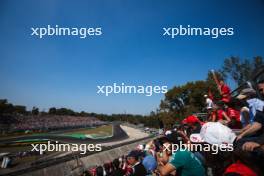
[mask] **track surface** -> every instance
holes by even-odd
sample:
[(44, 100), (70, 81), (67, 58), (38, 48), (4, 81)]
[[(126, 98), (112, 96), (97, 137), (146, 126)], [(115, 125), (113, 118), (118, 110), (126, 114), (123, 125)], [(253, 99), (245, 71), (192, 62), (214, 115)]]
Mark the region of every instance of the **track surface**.
[(54, 136), (54, 134), (49, 135), (45, 134), (45, 135), (32, 136), (14, 137), (8, 139), (0, 140), (0, 144), (11, 144), (16, 142), (14, 141), (23, 140), (42, 139), (46, 139), (55, 141), (59, 141), (65, 143), (92, 143), (90, 144), (97, 143), (102, 143), (116, 141), (126, 139), (128, 138), (128, 136), (124, 130), (120, 127), (120, 123), (113, 123), (113, 134), (111, 137), (102, 139), (90, 139), (92, 138), (81, 139), (65, 136)]

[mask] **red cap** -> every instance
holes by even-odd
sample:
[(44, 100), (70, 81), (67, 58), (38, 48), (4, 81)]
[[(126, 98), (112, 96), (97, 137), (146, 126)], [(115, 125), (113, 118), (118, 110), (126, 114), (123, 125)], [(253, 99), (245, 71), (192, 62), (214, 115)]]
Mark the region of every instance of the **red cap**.
[(242, 176), (257, 176), (257, 174), (251, 169), (239, 161), (235, 162), (237, 163), (232, 164), (226, 169), (225, 174), (230, 173), (237, 173), (241, 175)]
[(182, 121), (182, 123), (193, 124), (199, 122), (197, 123), (201, 123), (202, 122), (198, 119), (199, 118), (193, 115), (192, 115), (190, 116), (189, 116)]

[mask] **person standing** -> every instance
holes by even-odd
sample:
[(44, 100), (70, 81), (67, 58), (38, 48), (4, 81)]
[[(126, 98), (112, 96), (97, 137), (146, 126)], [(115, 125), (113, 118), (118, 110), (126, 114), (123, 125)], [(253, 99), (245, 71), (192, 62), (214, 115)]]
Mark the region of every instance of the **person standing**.
[(206, 108), (208, 111), (212, 110), (213, 106), (213, 102), (211, 98), (210, 99), (208, 95), (204, 95), (204, 97), (206, 100)]
[(226, 103), (228, 103), (230, 101), (231, 95), (231, 90), (227, 84), (226, 85), (224, 81), (222, 78), (219, 82), (218, 88), (222, 98), (221, 100)]

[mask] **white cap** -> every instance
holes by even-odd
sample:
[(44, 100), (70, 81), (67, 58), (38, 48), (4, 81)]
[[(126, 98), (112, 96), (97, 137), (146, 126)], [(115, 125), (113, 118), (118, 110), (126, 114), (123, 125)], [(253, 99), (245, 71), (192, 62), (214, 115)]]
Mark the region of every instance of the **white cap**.
[(208, 122), (202, 126), (200, 133), (201, 139), (206, 142), (210, 144), (219, 144), (217, 145), (226, 144), (233, 144), (234, 141), (236, 137), (235, 133), (229, 128), (226, 126), (218, 122)]
[(168, 130), (165, 132), (165, 134), (166, 136), (173, 133), (171, 132), (173, 131)]
[(141, 144), (140, 143), (137, 147), (138, 150), (144, 150), (144, 146)]

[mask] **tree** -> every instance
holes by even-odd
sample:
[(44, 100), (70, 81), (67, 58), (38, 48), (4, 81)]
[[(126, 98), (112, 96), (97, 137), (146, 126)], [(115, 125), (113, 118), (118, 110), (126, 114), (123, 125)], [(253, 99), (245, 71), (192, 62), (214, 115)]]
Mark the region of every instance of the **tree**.
[(262, 57), (258, 56), (250, 60), (248, 59), (243, 59), (243, 60), (238, 57), (233, 57), (232, 55), (232, 57), (225, 59), (221, 70), (220, 70), (224, 77), (231, 78), (233, 79), (238, 86), (251, 79), (251, 77), (254, 71), (255, 70), (259, 68), (264, 65)]
[(1, 99), (3, 100), (0, 100), (0, 114), (13, 114), (15, 110), (14, 106), (12, 105), (14, 104), (8, 103), (9, 102), (5, 99)]
[(33, 107), (32, 111), (32, 115), (38, 115), (39, 113), (39, 109), (37, 107)]
[(57, 111), (58, 110), (54, 107), (50, 108), (48, 113), (51, 115), (55, 115)]
[(193, 82), (189, 82), (184, 85), (180, 86), (176, 86), (171, 89), (165, 94), (165, 98), (161, 101), (160, 106), (160, 112), (163, 118), (161, 119), (168, 118), (163, 123), (167, 124), (171, 123), (172, 119), (175, 121), (176, 117), (180, 120), (189, 115), (195, 112), (197, 112), (201, 111), (205, 107), (205, 103), (204, 94), (208, 94), (208, 91), (211, 85), (206, 81), (197, 81)]
[(0, 99), (0, 105), (4, 105), (8, 103), (7, 99)]
[(73, 110), (65, 108), (59, 108), (58, 110), (57, 108), (56, 114), (59, 115), (70, 115), (74, 116), (75, 114), (75, 112)]
[(27, 113), (26, 108), (25, 106), (17, 105), (15, 105), (14, 108), (14, 112), (20, 114), (25, 115)]

